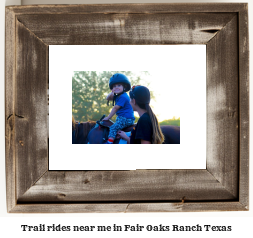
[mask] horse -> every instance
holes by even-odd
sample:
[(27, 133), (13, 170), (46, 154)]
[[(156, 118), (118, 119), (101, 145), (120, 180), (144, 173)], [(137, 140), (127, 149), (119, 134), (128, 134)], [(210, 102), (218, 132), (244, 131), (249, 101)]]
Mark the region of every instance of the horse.
[(165, 139), (163, 143), (164, 144), (180, 144), (180, 128), (179, 126), (167, 125), (164, 125), (160, 126), (161, 129)]
[[(105, 116), (104, 114), (103, 116), (100, 120), (96, 122), (92, 121), (84, 122), (75, 124), (75, 130), (74, 128), (75, 133), (74, 140), (73, 140), (73, 131), (72, 133), (72, 143), (74, 144), (101, 144), (105, 143), (108, 137), (109, 129), (109, 127), (114, 123), (111, 121), (102, 121)], [(165, 138), (165, 140), (163, 144), (180, 144), (180, 127), (178, 126), (164, 125), (165, 126), (160, 126)], [(123, 129), (123, 131), (127, 132), (131, 131), (132, 127), (134, 127), (134, 125)], [(114, 144), (119, 144), (120, 139), (119, 136), (115, 138)]]
[(91, 129), (96, 125), (96, 122), (92, 121), (87, 121), (89, 122), (72, 122), (72, 144), (87, 144), (88, 142), (88, 134)]

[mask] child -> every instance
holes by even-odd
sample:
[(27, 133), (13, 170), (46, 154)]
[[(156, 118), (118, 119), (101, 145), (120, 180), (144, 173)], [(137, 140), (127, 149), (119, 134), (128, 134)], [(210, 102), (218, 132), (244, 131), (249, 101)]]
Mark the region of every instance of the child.
[(125, 75), (118, 73), (112, 76), (109, 81), (109, 86), (112, 91), (107, 97), (107, 100), (113, 100), (113, 106), (115, 101), (115, 105), (112, 109), (109, 115), (102, 120), (107, 120), (111, 119), (114, 115), (116, 112), (117, 117), (116, 122), (110, 127), (110, 131), (109, 133), (107, 142), (104, 144), (113, 144), (115, 138), (118, 131), (123, 129), (124, 128), (134, 124), (135, 119), (132, 107), (130, 104), (130, 99), (126, 92), (130, 90), (131, 86), (131, 84), (129, 80)]

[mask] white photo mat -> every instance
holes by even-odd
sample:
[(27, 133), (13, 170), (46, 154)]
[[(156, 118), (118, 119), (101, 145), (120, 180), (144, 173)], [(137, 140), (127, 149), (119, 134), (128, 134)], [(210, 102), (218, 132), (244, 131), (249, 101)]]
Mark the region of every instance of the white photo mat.
[[(200, 45), (111, 45), (107, 46), (99, 45), (49, 45), (49, 52), (49, 170), (124, 170), (147, 169), (206, 169), (206, 45)], [(88, 145), (72, 144), (72, 76), (74, 71), (117, 71), (147, 71), (158, 72), (158, 75), (164, 75), (164, 79), (161, 85), (161, 92), (165, 93), (172, 90), (178, 93), (176, 99), (171, 98), (168, 92), (168, 105), (173, 105), (180, 109), (180, 144), (154, 145)], [(170, 110), (169, 106), (163, 110)]]

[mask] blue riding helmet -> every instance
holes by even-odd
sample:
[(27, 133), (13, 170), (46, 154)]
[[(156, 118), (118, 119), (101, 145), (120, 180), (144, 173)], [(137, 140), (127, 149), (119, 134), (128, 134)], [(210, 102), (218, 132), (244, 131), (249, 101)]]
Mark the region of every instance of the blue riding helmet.
[(109, 82), (109, 86), (112, 91), (112, 89), (114, 84), (121, 83), (124, 85), (125, 85), (125, 89), (124, 91), (126, 92), (130, 90), (131, 88), (131, 84), (129, 79), (125, 75), (120, 73), (118, 73), (114, 74), (110, 79)]
[(150, 102), (150, 92), (148, 88), (144, 86), (138, 85), (137, 86), (133, 86), (130, 91), (129, 94), (130, 98), (133, 99), (133, 98), (135, 99), (137, 103), (144, 104), (149, 104)]

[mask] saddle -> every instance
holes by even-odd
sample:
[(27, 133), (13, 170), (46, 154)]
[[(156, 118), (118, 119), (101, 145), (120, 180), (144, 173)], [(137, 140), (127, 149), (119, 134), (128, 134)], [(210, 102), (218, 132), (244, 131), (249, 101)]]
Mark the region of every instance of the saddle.
[[(109, 120), (102, 121), (104, 120), (102, 119), (106, 116), (104, 114), (103, 117), (98, 121), (97, 121), (95, 126), (89, 134), (94, 133), (98, 134), (95, 136), (100, 137), (101, 137), (102, 134), (102, 140), (98, 140), (102, 143), (106, 142), (108, 138), (109, 133), (109, 129), (114, 123), (113, 121)], [(122, 129), (122, 131), (126, 132), (130, 132), (136, 124), (134, 124), (132, 125)], [(114, 144), (118, 144), (120, 139), (120, 136), (117, 135), (114, 141)], [(91, 136), (90, 137), (91, 139)]]

